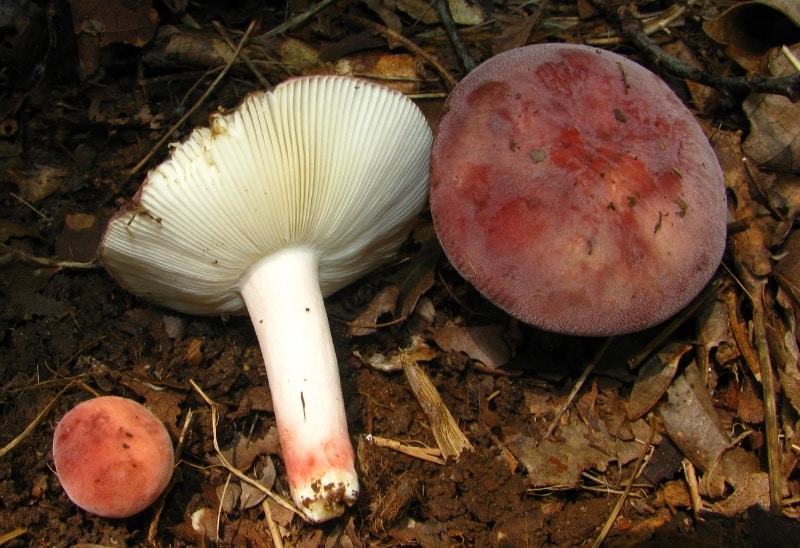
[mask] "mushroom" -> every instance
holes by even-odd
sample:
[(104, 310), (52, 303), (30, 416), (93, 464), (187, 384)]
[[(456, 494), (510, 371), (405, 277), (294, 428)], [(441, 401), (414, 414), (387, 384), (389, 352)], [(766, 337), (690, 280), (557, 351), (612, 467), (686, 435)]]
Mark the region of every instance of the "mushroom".
[(714, 151), (691, 113), (659, 77), (625, 57), (592, 47), (562, 44), (524, 46), (498, 55), (478, 66), (457, 85), (446, 102), (432, 146), (430, 204), (435, 229), (445, 252), (455, 269), (496, 305), (523, 321), (551, 332), (576, 335), (603, 336), (633, 332), (656, 325), (678, 312), (700, 292), (720, 263), (725, 244), (727, 214), (725, 180)]
[(164, 425), (145, 407), (130, 399), (113, 396), (103, 396), (84, 401), (67, 412), (59, 422), (54, 433), (52, 452), (57, 475), (64, 490), (71, 501), (84, 510), (106, 518), (123, 518), (137, 514), (152, 504), (168, 486), (173, 472), (174, 454), (171, 439)]
[(98, 253), (107, 270), (128, 290), (156, 303), (190, 314), (249, 313), (265, 360), (286, 471), (293, 499), (309, 520), (319, 522), (339, 516), (356, 499), (359, 488), (348, 430), (336, 356), (322, 299), (393, 258), (426, 201), (431, 132), (421, 111), (404, 95), (364, 80), (338, 76), (314, 76), (288, 80), (270, 91), (251, 94), (230, 114), (212, 116), (210, 129), (197, 129), (165, 162), (150, 172), (134, 200), (135, 205), (110, 220)]

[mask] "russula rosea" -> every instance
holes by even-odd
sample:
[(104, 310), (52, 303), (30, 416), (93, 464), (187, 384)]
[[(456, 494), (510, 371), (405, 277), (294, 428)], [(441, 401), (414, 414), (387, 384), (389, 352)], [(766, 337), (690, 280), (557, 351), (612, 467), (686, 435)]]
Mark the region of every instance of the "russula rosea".
[(57, 475), (64, 490), (72, 502), (88, 512), (107, 518), (123, 518), (137, 514), (152, 504), (169, 484), (173, 469), (174, 453), (171, 439), (164, 425), (145, 407), (130, 399), (113, 396), (103, 396), (84, 401), (73, 408), (64, 415), (55, 429), (52, 450)]
[(453, 267), (495, 304), (527, 323), (563, 334), (602, 336), (632, 332), (658, 324), (688, 304), (710, 279), (721, 260), (725, 245), (727, 213), (724, 176), (708, 140), (688, 109), (659, 77), (625, 57), (582, 45), (544, 44), (510, 50), (484, 62), (465, 77), (447, 98), (432, 147), (430, 205), (436, 232)]
[(359, 488), (354, 465), (354, 453), (348, 433), (337, 361), (322, 299), (394, 257), (426, 199), (431, 132), (421, 111), (404, 95), (364, 80), (338, 76), (314, 76), (288, 80), (271, 91), (252, 94), (230, 114), (212, 116), (211, 129), (197, 129), (163, 164), (151, 171), (134, 199), (137, 206), (121, 212), (110, 221), (98, 253), (107, 270), (128, 290), (159, 304), (192, 314), (249, 313), (264, 357), (289, 484), (295, 502), (311, 521), (319, 522), (338, 516), (356, 499)]

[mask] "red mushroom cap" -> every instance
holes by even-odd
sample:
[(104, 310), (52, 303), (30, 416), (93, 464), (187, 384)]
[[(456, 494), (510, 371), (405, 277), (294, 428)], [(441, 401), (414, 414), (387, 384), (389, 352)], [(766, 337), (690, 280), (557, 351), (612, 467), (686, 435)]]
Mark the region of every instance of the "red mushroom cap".
[(168, 485), (173, 471), (174, 457), (172, 442), (163, 424), (147, 409), (135, 401), (120, 397), (104, 396), (82, 402), (65, 414), (55, 429), (53, 444), (53, 457), (58, 477), (68, 497), (80, 508), (97, 515), (110, 518), (123, 518), (139, 513), (153, 503)]
[(721, 260), (725, 245), (727, 213), (724, 177), (712, 148), (692, 114), (660, 78), (636, 63), (614, 53), (580, 45), (550, 44), (520, 47), (487, 60), (463, 79), (447, 100), (435, 136), (432, 153), (430, 203), (435, 229), (452, 266), (494, 303), (526, 323), (564, 334), (602, 336), (632, 332), (658, 324), (688, 304), (710, 279)]

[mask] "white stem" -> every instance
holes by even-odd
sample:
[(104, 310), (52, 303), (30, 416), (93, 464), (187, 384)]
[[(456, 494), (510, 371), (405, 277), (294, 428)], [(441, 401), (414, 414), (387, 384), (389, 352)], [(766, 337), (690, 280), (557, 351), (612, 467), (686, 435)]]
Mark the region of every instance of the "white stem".
[(318, 254), (308, 247), (294, 247), (275, 253), (255, 264), (242, 279), (241, 292), (257, 335), (265, 363), (281, 445), (282, 453), (293, 498), (298, 506), (310, 520), (318, 522), (337, 517), (357, 498), (359, 486), (354, 466), (354, 453), (348, 432), (337, 361), (318, 279)]

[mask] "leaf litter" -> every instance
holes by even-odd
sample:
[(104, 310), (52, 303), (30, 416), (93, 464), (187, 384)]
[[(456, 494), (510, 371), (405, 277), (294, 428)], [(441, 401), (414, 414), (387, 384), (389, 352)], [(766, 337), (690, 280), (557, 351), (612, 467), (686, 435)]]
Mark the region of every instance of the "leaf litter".
[[(417, 100), (433, 124), (448, 89), (464, 72), (436, 3), (366, 1), (307, 3), (233, 13), (179, 2), (158, 6), (142, 1), (133, 12), (114, 2), (94, 8), (75, 25), (72, 17), (94, 3), (75, 0), (56, 13), (13, 2), (16, 18), (0, 18), (3, 64), (15, 70), (0, 72), (5, 95), (0, 98), (0, 323), (0, 396), (4, 404), (3, 468), (0, 472), (0, 539), (10, 546), (63, 545), (90, 542), (186, 546), (207, 543), (226, 545), (536, 545), (621, 544), (686, 538), (735, 546), (777, 545), (800, 534), (797, 422), (800, 409), (800, 369), (797, 320), (800, 291), (796, 218), (799, 205), (796, 101), (761, 90), (743, 94), (686, 80), (667, 79), (678, 91), (688, 88), (726, 174), (731, 212), (728, 253), (708, 298), (668, 328), (615, 339), (596, 361), (597, 341), (555, 336), (519, 324), (485, 301), (448, 267), (425, 216), (399, 262), (330, 298), (348, 413), (358, 448), (363, 497), (338, 523), (322, 529), (303, 523), (280, 493), (287, 493), (262, 361), (248, 323), (238, 318), (175, 318), (126, 294), (93, 264), (93, 252), (105, 221), (139, 184), (128, 176), (149, 152), (163, 157), (167, 146), (153, 147), (170, 127), (175, 141), (218, 108), (233, 107), (246, 91), (296, 75), (338, 71), (393, 85)], [(182, 448), (176, 470), (181, 478), (153, 510), (130, 520), (110, 524), (71, 507), (49, 468), (49, 440), (58, 417), (80, 400), (100, 392), (142, 400), (165, 422)], [(795, 75), (798, 44), (752, 40), (759, 30), (738, 11), (772, 9), (787, 37), (798, 37), (797, 7), (781, 0), (724, 4), (708, 0), (686, 4), (641, 3), (641, 22), (659, 46), (706, 72), (738, 74), (740, 64), (768, 79)], [(462, 52), (478, 61), (513, 46), (557, 40), (611, 47), (627, 40), (598, 2), (450, 2)], [(28, 46), (47, 27), (57, 30), (46, 49)], [(729, 34), (706, 36), (699, 29), (702, 21)], [(81, 44), (70, 51), (56, 46), (71, 39)]]

